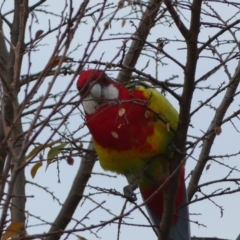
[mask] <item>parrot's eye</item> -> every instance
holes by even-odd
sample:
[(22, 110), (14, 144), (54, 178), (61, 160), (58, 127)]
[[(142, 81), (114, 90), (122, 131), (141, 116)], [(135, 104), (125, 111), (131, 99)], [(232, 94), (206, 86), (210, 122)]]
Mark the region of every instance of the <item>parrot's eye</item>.
[(109, 84), (109, 80), (108, 76), (104, 74), (100, 81), (101, 83), (101, 85), (106, 86), (110, 85)]
[(81, 88), (82, 87), (78, 87), (78, 90), (80, 94), (80, 96), (82, 96), (86, 95), (86, 94), (88, 91), (90, 87), (88, 83), (87, 83)]
[(108, 82), (108, 78), (107, 75), (104, 74), (103, 79), (104, 84), (105, 83)]
[(108, 86), (109, 84), (109, 79), (107, 75), (102, 73), (101, 75), (96, 76), (92, 76), (88, 77), (88, 78), (83, 87), (78, 86), (77, 88), (79, 92), (81, 97), (86, 96), (86, 95), (95, 84), (98, 84), (102, 86)]

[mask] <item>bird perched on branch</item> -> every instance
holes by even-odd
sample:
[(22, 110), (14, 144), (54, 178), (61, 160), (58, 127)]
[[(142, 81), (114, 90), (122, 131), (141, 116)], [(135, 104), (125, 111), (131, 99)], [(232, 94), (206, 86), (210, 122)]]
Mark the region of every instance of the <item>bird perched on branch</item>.
[[(136, 201), (136, 196), (134, 190), (139, 187), (144, 201), (146, 201), (146, 208), (154, 225), (159, 226), (163, 214), (164, 192), (167, 187), (167, 182), (163, 187), (162, 185), (169, 175), (169, 162), (173, 156), (173, 152), (170, 150), (169, 145), (174, 136), (174, 131), (177, 127), (178, 121), (178, 113), (166, 98), (153, 88), (147, 85), (135, 84), (130, 84), (128, 87), (113, 80), (100, 70), (90, 69), (81, 73), (77, 82), (77, 87), (80, 92), (82, 103), (85, 113), (87, 125), (93, 138), (95, 149), (98, 155), (102, 168), (125, 176), (129, 184), (124, 189), (124, 195), (131, 201)], [(188, 206), (179, 208), (187, 202), (184, 178), (184, 167), (182, 167), (179, 182), (179, 186), (175, 203), (175, 214), (173, 217), (170, 235), (170, 239), (177, 240), (189, 240), (190, 236)]]

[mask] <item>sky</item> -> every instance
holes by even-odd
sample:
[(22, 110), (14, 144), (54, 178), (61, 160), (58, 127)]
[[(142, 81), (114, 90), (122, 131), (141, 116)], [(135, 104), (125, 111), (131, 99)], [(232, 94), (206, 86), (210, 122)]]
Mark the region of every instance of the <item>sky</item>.
[[(53, 199), (52, 195), (46, 193), (46, 189), (53, 194), (63, 203), (68, 193), (80, 163), (80, 157), (74, 157), (74, 166), (68, 165), (66, 161), (62, 161), (58, 164), (51, 164), (46, 171), (45, 166), (39, 169), (34, 179), (30, 175), (32, 164), (26, 168), (27, 179), (35, 184), (27, 184), (27, 195), (32, 196), (27, 199), (27, 211), (36, 217), (28, 217), (29, 225), (34, 225), (28, 229), (29, 235), (48, 231), (49, 226), (38, 219), (48, 222), (53, 222), (60, 208), (58, 201)], [(227, 239), (236, 239), (239, 233), (239, 224), (238, 217), (240, 213), (239, 203), (240, 193), (213, 198), (215, 203), (208, 200), (201, 201), (190, 205), (191, 222), (191, 230), (192, 236), (205, 237), (215, 237)], [(93, 194), (92, 199), (87, 199), (79, 205), (74, 215), (74, 219), (83, 220), (83, 227), (109, 220), (115, 215), (119, 215), (121, 211), (125, 201), (118, 197), (98, 193), (93, 187), (101, 187), (109, 189), (115, 189), (120, 192), (127, 183), (124, 177), (107, 172), (113, 177), (104, 176), (96, 173), (104, 173), (97, 161), (88, 185), (84, 194)], [(122, 19), (130, 12), (129, 8), (120, 10), (118, 14), (119, 20), (112, 21), (111, 28), (106, 31), (104, 38), (117, 38), (112, 41), (104, 41), (97, 46), (90, 60), (100, 60), (110, 62), (115, 56), (123, 41), (118, 37), (120, 33), (133, 33), (135, 29), (128, 19), (122, 28)], [(234, 153), (240, 151), (238, 142), (239, 134), (231, 123), (227, 123), (222, 128), (222, 134), (217, 136), (210, 155), (222, 155)], [(218, 106), (224, 96), (224, 92), (210, 102), (212, 107), (206, 107), (193, 116), (191, 122), (192, 126), (189, 130), (189, 135), (201, 136), (202, 132), (206, 132), (215, 112), (213, 108)], [(42, 40), (39, 50), (31, 53), (31, 66), (30, 73), (40, 72), (44, 67), (53, 50), (56, 43), (56, 34), (52, 34)], [(76, 61), (81, 59), (87, 43), (89, 41), (94, 23), (94, 18), (88, 17), (80, 25), (74, 37), (70, 50), (77, 48), (71, 55)], [(159, 64), (158, 66), (151, 60), (144, 72), (154, 75), (156, 69), (158, 69), (158, 79), (162, 81), (176, 75), (180, 77), (174, 81), (178, 83), (182, 82), (183, 72), (178, 66), (167, 59), (163, 59), (164, 63), (169, 65)], [(30, 40), (30, 30), (33, 37), (37, 30), (47, 30), (50, 22), (51, 27), (58, 26), (60, 18), (53, 15), (47, 15), (42, 12), (36, 12), (38, 19), (34, 18), (33, 24), (27, 30), (25, 38), (26, 43)], [(141, 240), (157, 238), (151, 228), (141, 227), (135, 227), (123, 225), (121, 229), (120, 239), (136, 239)], [(118, 224), (110, 224), (96, 232), (84, 231), (77, 234), (89, 240), (101, 239), (108, 240), (117, 239)], [(203, 183), (226, 177), (230, 169), (213, 161), (209, 161), (210, 168), (203, 171), (200, 183)], [(176, 27), (156, 26), (152, 31), (148, 40), (155, 43), (158, 38), (183, 39)], [(196, 73), (196, 79), (215, 66), (216, 62), (212, 58), (210, 51), (204, 51), (199, 61)], [(163, 49), (184, 64), (186, 60), (185, 42), (180, 43), (168, 44)], [(201, 83), (201, 86), (218, 88), (223, 83), (229, 82), (224, 70), (220, 70), (205, 82)], [(199, 105), (199, 101), (203, 101), (213, 94), (208, 89), (203, 90), (197, 89), (194, 94), (192, 109), (194, 109)], [(55, 94), (64, 90), (73, 76), (59, 76), (51, 93)], [(65, 0), (59, 0), (57, 5), (55, 1), (46, 1), (47, 10), (60, 15), (65, 5)], [(75, 131), (83, 122), (76, 110), (68, 120), (68, 127), (70, 132)], [(146, 218), (136, 209), (125, 222), (132, 224), (147, 224)], [(195, 165), (201, 149), (200, 143), (193, 152), (193, 158), (189, 158), (186, 165), (186, 176), (192, 171)], [(237, 185), (225, 183), (206, 187), (202, 189), (206, 194), (230, 186), (231, 189), (235, 189)], [(216, 28), (201, 28), (199, 39), (203, 42), (216, 33)], [(233, 12), (219, 4), (213, 5), (223, 19), (227, 19)], [(239, 156), (231, 158), (218, 159), (222, 163), (239, 169)], [(45, 94), (47, 88), (52, 79), (48, 77), (34, 98), (37, 99)], [(149, 57), (143, 54), (136, 65), (138, 69), (144, 68)], [(49, 127), (41, 133), (38, 139), (38, 143), (43, 143), (50, 134)], [(104, 24), (110, 16), (106, 15), (113, 10), (108, 10), (105, 14), (107, 19), (100, 22), (99, 29), (94, 35), (96, 39), (104, 28)], [(239, 99), (237, 95), (236, 100), (229, 109), (226, 116), (230, 115), (239, 108)], [(28, 72), (29, 56), (25, 55), (21, 74)], [(2, 12), (7, 12), (13, 5), (13, 1), (7, 1), (3, 3)], [(177, 101), (167, 93), (167, 97), (177, 110), (179, 107)], [(227, 65), (232, 75), (236, 67), (237, 60)], [(80, 136), (87, 133), (87, 128), (82, 128), (75, 136)], [(226, 53), (232, 46), (227, 44), (221, 50)], [(92, 211), (96, 207), (96, 203), (103, 203), (103, 208)], [(231, 178), (239, 178), (239, 172), (233, 171)], [(185, 23), (188, 27), (188, 13), (184, 12)], [(80, 1), (73, 0), (75, 11)], [(138, 203), (143, 202), (137, 189)], [(73, 220), (67, 229), (71, 229), (75, 224)], [(116, 77), (118, 72), (110, 72), (111, 76)], [(223, 217), (218, 206), (223, 206)], [(133, 23), (138, 26), (137, 19), (132, 19)], [(20, 99), (24, 99), (24, 91), (21, 92)], [(224, 38), (231, 38), (230, 34), (226, 33)], [(205, 17), (204, 21), (207, 22), (213, 19)], [(38, 188), (36, 184), (44, 186), (45, 189)], [(31, 24), (31, 18), (28, 19), (27, 27)], [(132, 209), (132, 205), (128, 203), (127, 209)], [(4, 26), (5, 33), (8, 34), (8, 28)], [(234, 124), (239, 125), (238, 120), (233, 120)], [(75, 83), (70, 90), (75, 91)], [(74, 235), (68, 239), (77, 239)], [(48, 110), (42, 114), (49, 114)], [(70, 98), (71, 93), (65, 99)], [(28, 124), (23, 125), (26, 129)], [(10, 21), (12, 16), (8, 15)], [(34, 4), (35, 0), (29, 3)], [(210, 56), (204, 59), (203, 56)], [(176, 90), (180, 95), (180, 90)], [(199, 198), (202, 194), (197, 194)], [(189, 178), (186, 182), (188, 185)]]

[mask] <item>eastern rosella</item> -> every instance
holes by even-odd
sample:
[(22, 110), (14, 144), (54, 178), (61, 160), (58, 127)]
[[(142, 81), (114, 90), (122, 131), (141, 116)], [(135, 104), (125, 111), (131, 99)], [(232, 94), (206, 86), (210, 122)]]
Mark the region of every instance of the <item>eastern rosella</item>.
[[(156, 194), (145, 205), (154, 225), (158, 226), (162, 217), (163, 209), (163, 194), (168, 184), (159, 190), (159, 188), (169, 175), (169, 162), (173, 155), (169, 145), (174, 135), (171, 129), (176, 129), (178, 122), (178, 113), (165, 97), (153, 88), (149, 86), (139, 85), (133, 84), (128, 87), (113, 80), (100, 70), (88, 70), (81, 73), (77, 82), (77, 87), (80, 92), (82, 103), (86, 117), (86, 123), (92, 135), (96, 152), (97, 152), (102, 168), (123, 175), (127, 178), (129, 185), (124, 188), (125, 195), (131, 200), (136, 200), (133, 192), (137, 183), (142, 195), (143, 199), (147, 200), (152, 194)], [(175, 203), (175, 215), (173, 219), (170, 235), (170, 239), (177, 240), (190, 240), (190, 234), (188, 208), (187, 206), (178, 209), (187, 202), (184, 178), (184, 168), (182, 168), (179, 187)]]

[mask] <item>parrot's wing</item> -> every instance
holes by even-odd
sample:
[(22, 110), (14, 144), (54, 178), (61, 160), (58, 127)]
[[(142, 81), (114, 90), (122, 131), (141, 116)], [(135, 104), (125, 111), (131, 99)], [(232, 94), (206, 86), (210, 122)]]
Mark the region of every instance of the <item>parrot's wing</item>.
[(140, 84), (135, 86), (135, 89), (142, 91), (144, 93), (146, 100), (147, 98), (149, 103), (148, 105), (153, 111), (154, 112), (159, 115), (160, 119), (162, 116), (162, 120), (169, 123), (170, 127), (175, 130), (176, 130), (178, 123), (178, 118), (179, 116), (177, 111), (168, 100), (167, 98), (166, 98), (160, 93), (155, 89), (147, 85)]
[(177, 221), (174, 226), (173, 225), (170, 231), (170, 239), (179, 240), (190, 240), (191, 238), (190, 232), (190, 228), (189, 215), (188, 206), (184, 206), (184, 205), (188, 203), (187, 195), (185, 186), (184, 185), (184, 190), (181, 205), (185, 207), (180, 207), (178, 214), (178, 218)]
[[(169, 130), (167, 131), (162, 128), (162, 124), (158, 121), (152, 120), (153, 124), (159, 131), (163, 131), (162, 133), (164, 137), (159, 143), (167, 146), (163, 152), (163, 156), (158, 159), (159, 163), (165, 164), (173, 155), (168, 153), (169, 149), (169, 143), (165, 145), (165, 141), (171, 140), (174, 135), (173, 131), (177, 129), (179, 115), (175, 108), (171, 104), (164, 96), (154, 89), (149, 86), (143, 85), (137, 85), (136, 89), (143, 91), (149, 103), (149, 108), (151, 108), (159, 117), (164, 124), (169, 126)], [(176, 212), (170, 232), (170, 239), (175, 240), (190, 240), (190, 230), (188, 206), (183, 206), (188, 203), (185, 185), (184, 174), (184, 167), (181, 172), (179, 186), (175, 204)], [(152, 186), (144, 187), (142, 188), (140, 185), (140, 189), (143, 199), (146, 200), (153, 194), (155, 194), (153, 198), (146, 203), (146, 208), (151, 219), (154, 225), (159, 226), (162, 216), (163, 212), (164, 198), (164, 191), (167, 186), (159, 190), (159, 188), (164, 181), (161, 175), (165, 173), (162, 172), (159, 177), (159, 184), (152, 184)], [(156, 179), (155, 173), (152, 177)], [(164, 152), (167, 155), (164, 158)]]

